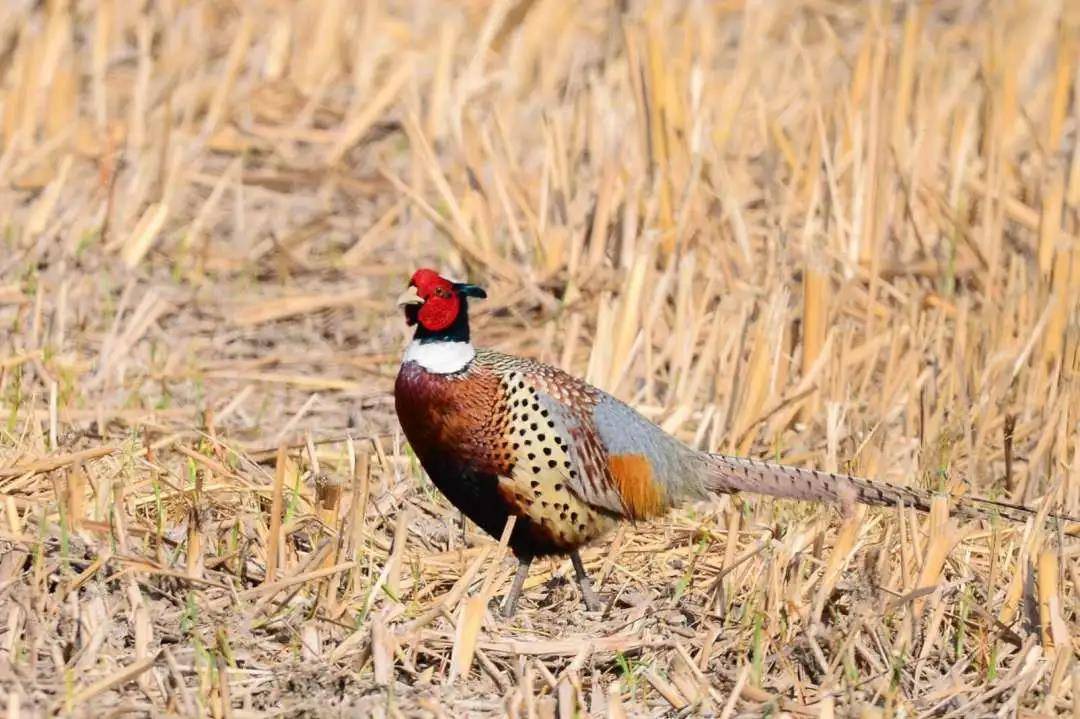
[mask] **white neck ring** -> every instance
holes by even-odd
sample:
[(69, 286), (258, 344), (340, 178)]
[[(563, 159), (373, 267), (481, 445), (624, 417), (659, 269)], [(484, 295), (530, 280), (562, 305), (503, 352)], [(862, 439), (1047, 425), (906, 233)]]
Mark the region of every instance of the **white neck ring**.
[(441, 341), (422, 343), (417, 340), (413, 340), (406, 349), (403, 359), (403, 364), (410, 361), (414, 361), (429, 372), (440, 374), (450, 374), (458, 372), (465, 368), (475, 356), (475, 350), (471, 342), (455, 341)]

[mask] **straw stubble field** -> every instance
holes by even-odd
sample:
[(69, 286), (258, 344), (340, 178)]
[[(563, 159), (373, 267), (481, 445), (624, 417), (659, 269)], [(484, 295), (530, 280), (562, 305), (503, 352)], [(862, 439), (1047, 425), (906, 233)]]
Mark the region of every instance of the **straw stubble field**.
[[(282, 714), (593, 716), (1079, 716), (1080, 552), (1056, 523), (952, 520), (948, 493), (968, 492), (1080, 515), (1080, 11), (1070, 2), (566, 2), (547, 0), (397, 3), (48, 1), (0, 4), (0, 703), (12, 718), (50, 713), (244, 716)], [(623, 530), (583, 554), (607, 608), (600, 617), (584, 613), (567, 562), (537, 562), (513, 621), (494, 612), (514, 568), (503, 547), (467, 526), (425, 478), (399, 432), (389, 392), (407, 332), (392, 300), (422, 263), (483, 283), (492, 299), (475, 306), (474, 335), (482, 344), (555, 363), (607, 388), (692, 445), (885, 478), (942, 492), (929, 517), (904, 508), (855, 512), (749, 496), (717, 498)]]

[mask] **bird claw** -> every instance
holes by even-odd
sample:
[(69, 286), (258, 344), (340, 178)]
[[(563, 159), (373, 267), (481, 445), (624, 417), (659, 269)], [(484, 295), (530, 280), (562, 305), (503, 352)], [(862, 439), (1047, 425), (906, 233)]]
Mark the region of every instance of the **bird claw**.
[(511, 619), (516, 612), (516, 597), (507, 597), (500, 608), (500, 614), (505, 619)]
[(591, 587), (587, 583), (581, 585), (582, 593), (582, 597), (587, 610), (591, 612), (599, 612), (603, 611), (603, 605)]
[(516, 573), (501, 609), (502, 616), (507, 619), (512, 618), (516, 611), (517, 602), (521, 594), (524, 582), (526, 580), (531, 562), (531, 559), (519, 559), (519, 565)]
[(577, 551), (574, 551), (571, 555), (571, 559), (581, 591), (582, 597), (588, 611), (593, 612), (599, 612), (603, 610), (603, 605), (599, 600), (591, 585), (591, 582), (584, 568), (583, 564)]

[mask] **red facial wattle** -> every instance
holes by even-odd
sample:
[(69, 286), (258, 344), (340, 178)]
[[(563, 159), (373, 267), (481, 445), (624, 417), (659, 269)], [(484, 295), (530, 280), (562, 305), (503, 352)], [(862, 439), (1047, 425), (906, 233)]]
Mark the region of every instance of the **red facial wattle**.
[(413, 275), (410, 282), (422, 304), (418, 305), (410, 305), (406, 307), (406, 320), (410, 325), (419, 322), (427, 331), (438, 332), (444, 330), (451, 326), (457, 318), (461, 308), (461, 299), (453, 284), (433, 270), (424, 268), (416, 271)]
[(451, 290), (443, 296), (441, 287), (439, 293), (433, 293), (427, 298), (417, 314), (418, 321), (429, 331), (438, 332), (451, 326), (457, 317), (460, 307), (460, 298)]

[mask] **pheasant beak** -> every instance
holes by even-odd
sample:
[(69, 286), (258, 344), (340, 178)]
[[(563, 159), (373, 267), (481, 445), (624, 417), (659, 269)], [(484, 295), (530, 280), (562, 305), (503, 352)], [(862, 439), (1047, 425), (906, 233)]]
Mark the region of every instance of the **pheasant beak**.
[(397, 304), (399, 307), (423, 304), (424, 300), (418, 295), (416, 287), (412, 285), (410, 285), (407, 290), (400, 295), (397, 299)]

